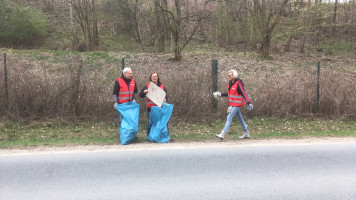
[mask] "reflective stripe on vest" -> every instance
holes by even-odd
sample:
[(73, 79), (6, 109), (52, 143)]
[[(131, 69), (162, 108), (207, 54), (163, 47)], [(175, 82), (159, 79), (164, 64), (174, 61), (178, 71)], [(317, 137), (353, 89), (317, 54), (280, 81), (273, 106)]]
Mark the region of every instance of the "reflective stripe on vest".
[(126, 83), (121, 77), (119, 78), (118, 79), (120, 90), (118, 96), (118, 103), (121, 103), (119, 104), (130, 102), (133, 98), (135, 87), (135, 80), (132, 78), (129, 85), (129, 88), (128, 88)]
[[(158, 106), (148, 98), (147, 97), (146, 103), (146, 107), (149, 108), (153, 107), (154, 106)], [(161, 83), (160, 87), (163, 91), (164, 89), (164, 85), (162, 84)], [(147, 86), (148, 89), (150, 84), (150, 83), (148, 83)]]
[[(238, 88), (239, 81), (236, 81), (236, 82), (231, 88), (228, 92), (228, 98), (229, 106), (240, 107), (241, 107), (246, 104), (246, 103), (242, 95), (238, 93), (237, 87)], [(229, 89), (229, 85), (228, 88)]]

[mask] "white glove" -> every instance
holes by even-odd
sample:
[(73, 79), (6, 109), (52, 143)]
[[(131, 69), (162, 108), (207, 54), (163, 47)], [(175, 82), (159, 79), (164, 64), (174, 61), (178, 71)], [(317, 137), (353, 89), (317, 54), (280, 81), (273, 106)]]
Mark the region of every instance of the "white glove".
[(232, 109), (232, 106), (229, 106), (227, 110), (227, 113), (230, 113)]
[(136, 100), (134, 99), (133, 98), (132, 102), (136, 103)]
[(253, 104), (249, 104), (248, 110), (253, 110)]
[(114, 106), (115, 109), (116, 107), (118, 104), (119, 103), (115, 103)]
[(214, 98), (218, 99), (216, 98), (221, 97), (221, 93), (217, 91), (218, 92), (214, 92), (213, 94)]

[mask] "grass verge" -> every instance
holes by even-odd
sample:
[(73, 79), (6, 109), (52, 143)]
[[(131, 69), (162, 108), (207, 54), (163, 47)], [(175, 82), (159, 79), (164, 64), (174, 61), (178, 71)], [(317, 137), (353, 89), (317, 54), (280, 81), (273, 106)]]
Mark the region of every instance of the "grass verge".
[[(89, 145), (116, 145), (120, 144), (117, 124), (113, 122), (97, 122), (93, 121), (87, 122), (63, 123), (55, 121), (37, 122), (14, 122), (6, 121), (0, 123), (0, 148), (19, 148), (31, 146), (48, 146)], [(279, 138), (294, 138), (292, 139), (307, 137), (356, 137), (356, 121), (345, 119), (330, 120), (314, 118), (316, 119), (293, 119), (269, 118), (267, 119), (259, 118), (246, 119), (252, 139)], [(196, 123), (188, 123), (182, 122), (169, 124), (170, 134), (171, 138), (176, 142), (203, 142), (216, 141), (215, 134), (220, 132), (226, 121), (214, 121), (216, 122)], [(234, 120), (227, 136), (225, 140), (235, 140), (243, 133), (237, 120)], [(146, 134), (146, 124), (141, 123), (139, 127), (138, 137), (140, 142), (145, 142)]]

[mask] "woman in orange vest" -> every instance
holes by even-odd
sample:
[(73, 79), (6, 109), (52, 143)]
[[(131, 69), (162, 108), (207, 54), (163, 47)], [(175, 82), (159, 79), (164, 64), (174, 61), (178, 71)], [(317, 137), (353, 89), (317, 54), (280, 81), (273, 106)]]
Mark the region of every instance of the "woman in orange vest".
[[(136, 95), (138, 91), (135, 80), (133, 78), (133, 73), (131, 69), (132, 68), (124, 68), (121, 77), (120, 77), (116, 79), (113, 91), (113, 97), (114, 103), (115, 101), (114, 108), (118, 104), (126, 103), (131, 101), (135, 102)], [(121, 113), (119, 112), (118, 111), (119, 119), (119, 126), (121, 125), (122, 117)]]
[(229, 70), (228, 72), (229, 82), (228, 89), (228, 93), (224, 93), (222, 94), (219, 92), (214, 92), (213, 94), (215, 98), (223, 96), (228, 96), (228, 99), (229, 103), (227, 120), (225, 126), (221, 132), (220, 134), (216, 134), (216, 138), (217, 137), (222, 140), (229, 129), (232, 121), (233, 117), (236, 116), (238, 121), (239, 121), (244, 132), (242, 136), (238, 137), (241, 139), (250, 137), (250, 135), (244, 120), (243, 119), (241, 114), (240, 107), (244, 106), (247, 102), (249, 111), (253, 109), (253, 105), (251, 104), (247, 95), (244, 89), (244, 86), (241, 79), (238, 78), (238, 74), (236, 70)]
[[(150, 81), (140, 92), (139, 95), (141, 98), (145, 98), (148, 91), (148, 90), (150, 83), (151, 82), (155, 83), (155, 84), (167, 93), (167, 91), (163, 84), (160, 81), (160, 80), (159, 76), (157, 72), (152, 72), (149, 78), (149, 82)], [(152, 126), (152, 121), (150, 113), (151, 111), (151, 107), (156, 106), (158, 106), (152, 102), (148, 97), (146, 101), (146, 105), (148, 116), (147, 134), (147, 137), (149, 133)], [(166, 102), (167, 100), (167, 94), (164, 101)]]

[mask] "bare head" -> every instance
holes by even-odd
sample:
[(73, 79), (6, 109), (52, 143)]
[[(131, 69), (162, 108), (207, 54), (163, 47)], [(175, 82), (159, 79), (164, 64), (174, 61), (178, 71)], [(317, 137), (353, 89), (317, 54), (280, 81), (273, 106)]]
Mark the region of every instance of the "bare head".
[(236, 70), (232, 69), (228, 71), (228, 76), (230, 81), (234, 80), (234, 79), (238, 78), (238, 74)]
[(125, 68), (124, 67), (123, 73), (124, 77), (128, 79), (131, 79), (133, 77), (133, 73), (131, 69), (132, 68), (127, 68), (129, 67)]

